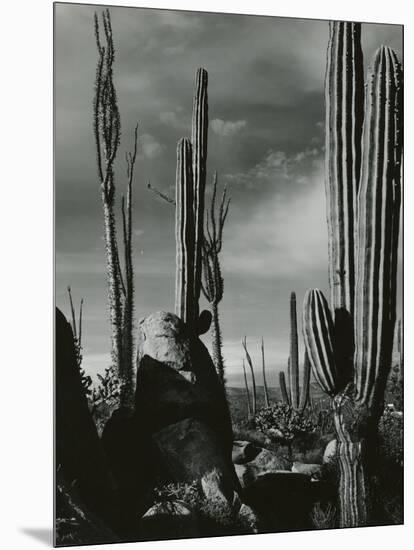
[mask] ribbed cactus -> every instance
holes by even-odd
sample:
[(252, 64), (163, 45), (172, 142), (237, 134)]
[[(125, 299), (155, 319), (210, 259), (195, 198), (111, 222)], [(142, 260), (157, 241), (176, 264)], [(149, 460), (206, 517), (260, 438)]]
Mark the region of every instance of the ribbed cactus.
[(325, 144), (326, 164), (325, 182), (329, 239), (329, 272), (332, 306), (335, 310), (343, 308), (352, 313), (354, 296), (354, 210), (360, 175), (361, 149), (361, 136), (363, 117), (364, 84), (363, 79), (363, 60), (360, 39), (361, 28), (359, 24), (339, 22), (331, 24), (327, 60), (325, 91), (326, 113), (326, 140)]
[(194, 298), (196, 320), (198, 317), (198, 306), (201, 288), (202, 258), (203, 235), (204, 231), (204, 209), (206, 178), (208, 123), (208, 98), (207, 94), (208, 78), (208, 72), (203, 68), (198, 68), (196, 75), (196, 88), (193, 103), (192, 128), (193, 164), (194, 195), (193, 199), (194, 205), (195, 242), (194, 259)]
[(193, 105), (192, 134), (192, 142), (187, 137), (179, 141), (177, 149), (176, 194), (176, 287), (175, 308), (176, 314), (191, 326), (195, 326), (199, 315), (199, 301), (201, 289), (202, 254), (204, 223), (204, 203), (206, 172), (208, 119), (207, 88), (208, 77), (205, 69), (199, 68), (196, 75), (196, 88)]
[(195, 322), (194, 290), (194, 259), (195, 237), (195, 222), (193, 214), (193, 194), (192, 147), (189, 138), (182, 138), (179, 142), (177, 148), (176, 194), (176, 284), (175, 313), (186, 322)]
[[(363, 85), (361, 72), (362, 60), (359, 24), (334, 22), (330, 28), (326, 84), (327, 111), (326, 184), (328, 209), (330, 280), (334, 321), (325, 298), (319, 290), (308, 291), (304, 300), (303, 327), (306, 347), (315, 377), (325, 392), (332, 397), (341, 476), (339, 489), (342, 526), (357, 526), (369, 524), (374, 502), (370, 477), (375, 464), (377, 424), (383, 409), (384, 389), (391, 362), (396, 305), (397, 259), (400, 201), (401, 122), (401, 67), (394, 52), (383, 46), (377, 51), (369, 71), (365, 97), (365, 114), (363, 124), (357, 98)], [(352, 355), (339, 340), (349, 338), (338, 329), (347, 315), (353, 326), (353, 369), (347, 370), (348, 358), (340, 355)], [(362, 136), (360, 158), (358, 152), (360, 145), (356, 142), (358, 135)], [(348, 229), (354, 224), (355, 230)]]
[(401, 139), (401, 69), (396, 54), (387, 47), (381, 47), (376, 54), (368, 78), (363, 136), (363, 149), (360, 188), (358, 198), (358, 215), (356, 259), (357, 267), (355, 291), (354, 337), (355, 341), (354, 365), (357, 400), (371, 408), (382, 404), (385, 384), (392, 358), (392, 343), (396, 314), (397, 262), (401, 192), (400, 183)]
[(303, 371), (302, 386), (300, 395), (299, 410), (303, 411), (310, 401), (310, 378), (311, 366), (307, 352), (305, 350), (304, 356), (303, 367)]
[(297, 409), (299, 405), (299, 365), (298, 344), (297, 323), (296, 300), (296, 295), (292, 291), (290, 301), (290, 381), (291, 403), (293, 408)]
[(290, 299), (290, 355), (288, 359), (288, 367), (287, 371), (289, 384), (287, 388), (285, 374), (282, 372), (279, 373), (280, 388), (282, 396), (282, 400), (287, 404), (291, 406), (296, 410), (303, 411), (309, 400), (310, 378), (310, 365), (306, 351), (304, 357), (302, 386), (300, 389), (299, 378), (299, 363), (297, 320), (296, 299), (296, 294), (292, 291)]
[(279, 383), (283, 402), (289, 405), (290, 405), (290, 396), (286, 386), (286, 381), (285, 374), (282, 370), (279, 373)]

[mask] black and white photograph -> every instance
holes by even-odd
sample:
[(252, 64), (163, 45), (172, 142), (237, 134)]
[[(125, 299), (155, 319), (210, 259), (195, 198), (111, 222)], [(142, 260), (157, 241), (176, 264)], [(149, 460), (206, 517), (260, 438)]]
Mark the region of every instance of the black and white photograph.
[(204, 538), (399, 525), (404, 523), (404, 445), (403, 171), (404, 25), (330, 19), (315, 19), (56, 2), (53, 8), (54, 45), (54, 265), (55, 273), (54, 352), (54, 545), (62, 546)]

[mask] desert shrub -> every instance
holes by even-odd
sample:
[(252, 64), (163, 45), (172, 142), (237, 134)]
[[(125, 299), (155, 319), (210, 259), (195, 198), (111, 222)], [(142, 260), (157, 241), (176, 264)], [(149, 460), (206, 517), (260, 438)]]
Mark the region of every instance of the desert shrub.
[(87, 400), (89, 400), (92, 395), (93, 390), (92, 385), (92, 380), (90, 376), (86, 374), (85, 370), (79, 365), (79, 369), (81, 380), (82, 387)]
[(154, 502), (166, 502), (180, 500), (186, 503), (194, 510), (198, 508), (203, 498), (203, 494), (200, 487), (199, 482), (195, 481), (191, 483), (168, 483), (155, 487), (153, 494)]
[(231, 508), (228, 504), (220, 500), (210, 500), (206, 499), (203, 493), (199, 482), (195, 481), (191, 483), (168, 483), (157, 486), (153, 491), (153, 504), (158, 503), (166, 503), (174, 501), (181, 501), (188, 505), (197, 515), (201, 536), (216, 536), (248, 533), (252, 532), (252, 527), (247, 518), (241, 518)]
[(98, 430), (100, 435), (107, 421), (110, 417), (113, 411), (119, 406), (119, 402), (121, 391), (121, 382), (113, 365), (107, 368), (106, 369), (103, 375), (97, 374), (98, 380), (98, 384), (93, 388), (88, 396), (89, 407)]
[(320, 502), (316, 502), (313, 507), (311, 513), (311, 518), (312, 524), (315, 529), (333, 529), (338, 526), (337, 517), (337, 509), (331, 502), (323, 506)]
[(384, 524), (401, 524), (403, 521), (403, 417), (401, 413), (394, 412), (392, 408), (386, 407), (384, 413), (379, 422), (378, 439), (378, 451), (375, 466), (375, 473), (373, 478), (374, 488), (378, 505), (379, 523)]
[(379, 423), (379, 444), (380, 454), (386, 462), (393, 464), (399, 467), (403, 467), (403, 416), (393, 411), (388, 407), (386, 407)]
[(386, 387), (385, 396), (386, 403), (392, 403), (397, 410), (401, 411), (403, 407), (403, 381), (400, 370), (400, 366), (397, 364), (392, 367), (388, 378)]
[(291, 442), (295, 437), (315, 432), (316, 426), (311, 419), (283, 402), (279, 402), (269, 407), (262, 408), (255, 417), (255, 423), (256, 427), (271, 439), (287, 443)]
[(315, 432), (322, 436), (328, 434), (335, 433), (334, 421), (332, 411), (329, 403), (326, 403), (324, 400), (307, 406), (302, 413), (302, 416), (312, 424), (313, 424), (315, 428)]

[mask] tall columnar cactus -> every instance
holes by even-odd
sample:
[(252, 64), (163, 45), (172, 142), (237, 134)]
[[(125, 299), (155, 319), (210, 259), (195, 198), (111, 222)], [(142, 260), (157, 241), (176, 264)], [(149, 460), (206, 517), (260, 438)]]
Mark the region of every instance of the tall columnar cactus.
[[(326, 84), (327, 106), (327, 134), (336, 134), (336, 142), (340, 144), (343, 169), (350, 173), (361, 174), (356, 178), (358, 191), (348, 194), (347, 208), (343, 208), (343, 194), (338, 192), (336, 178), (330, 179), (333, 152), (327, 146), (327, 186), (329, 226), (348, 227), (355, 222), (355, 236), (352, 248), (342, 232), (329, 231), (330, 251), (335, 250), (338, 256), (330, 255), (330, 274), (338, 268), (336, 257), (352, 258), (341, 273), (340, 285), (335, 277), (330, 279), (334, 320), (326, 300), (319, 290), (307, 291), (304, 303), (303, 326), (305, 342), (314, 374), (323, 389), (332, 399), (338, 443), (338, 454), (341, 474), (339, 490), (342, 526), (357, 526), (369, 524), (374, 502), (370, 480), (375, 464), (375, 453), (378, 421), (383, 409), (385, 382), (391, 366), (392, 345), (396, 307), (397, 258), (400, 203), (401, 120), (401, 68), (395, 52), (381, 45), (369, 70), (365, 99), (365, 114), (363, 124), (356, 116), (353, 101), (343, 104), (343, 94), (336, 94), (331, 81), (341, 81), (343, 90), (347, 81), (354, 91), (362, 88), (360, 30), (358, 25), (347, 23), (332, 23), (330, 30)], [(337, 327), (338, 312), (344, 308), (353, 324), (353, 368), (348, 370), (339, 352), (338, 339), (342, 336)], [(356, 166), (354, 137), (362, 134), (362, 151), (360, 164)], [(353, 123), (332, 129), (332, 122), (339, 111)], [(344, 59), (359, 56), (344, 72)], [(345, 289), (338, 294), (338, 285)], [(355, 124), (360, 124), (360, 130), (356, 131)]]
[(279, 383), (283, 402), (287, 404), (288, 405), (290, 405), (290, 395), (287, 389), (286, 382), (285, 374), (283, 371), (279, 371)]
[(179, 142), (177, 148), (176, 195), (176, 286), (175, 313), (186, 322), (195, 322), (194, 288), (194, 264), (195, 230), (193, 210), (193, 194), (192, 147), (189, 138), (182, 138)]
[(304, 356), (303, 367), (302, 386), (300, 394), (299, 410), (302, 411), (304, 410), (310, 401), (310, 380), (311, 366), (308, 354), (305, 350)]
[(292, 291), (290, 301), (290, 381), (291, 403), (292, 407), (296, 409), (299, 405), (299, 368), (298, 345), (297, 323), (296, 300), (296, 295)]
[(302, 375), (303, 379), (301, 389), (299, 382), (298, 336), (297, 325), (296, 296), (292, 291), (290, 301), (290, 355), (288, 361), (288, 367), (287, 371), (289, 384), (287, 387), (284, 371), (279, 373), (279, 378), (282, 400), (296, 410), (303, 411), (309, 401), (310, 381), (310, 365), (307, 353), (305, 352)]
[(207, 93), (208, 79), (208, 72), (203, 68), (198, 68), (196, 75), (196, 88), (193, 103), (192, 128), (193, 164), (194, 194), (194, 213), (195, 235), (194, 270), (194, 298), (196, 319), (198, 316), (198, 305), (200, 296), (201, 284), (204, 225), (204, 210), (207, 163), (208, 116), (208, 97)]
[(326, 141), (325, 145), (326, 163), (325, 183), (329, 240), (329, 274), (332, 306), (334, 310), (344, 308), (349, 312), (353, 311), (354, 291), (354, 211), (360, 176), (361, 152), (361, 136), (363, 117), (364, 84), (363, 79), (363, 60), (360, 39), (361, 28), (359, 24), (340, 22), (331, 25), (328, 49), (325, 90), (326, 116)]
[(192, 139), (184, 138), (178, 143), (177, 152), (176, 197), (176, 289), (175, 312), (190, 326), (195, 326), (199, 316), (199, 301), (201, 289), (202, 253), (204, 226), (204, 203), (206, 172), (208, 119), (207, 85), (208, 79), (207, 70), (199, 68), (196, 75), (196, 88), (193, 105), (192, 134)]

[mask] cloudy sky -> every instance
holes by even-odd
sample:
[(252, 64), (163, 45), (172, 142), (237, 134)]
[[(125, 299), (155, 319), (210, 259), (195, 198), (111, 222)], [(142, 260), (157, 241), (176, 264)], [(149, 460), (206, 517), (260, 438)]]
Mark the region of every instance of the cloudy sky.
[[(174, 208), (146, 190), (148, 181), (169, 195), (174, 195), (176, 144), (180, 137), (189, 136), (195, 70), (202, 65), (209, 73), (209, 103), (208, 182), (217, 169), (221, 186), (227, 183), (232, 200), (224, 232), (222, 260), (225, 289), (221, 310), (225, 360), (229, 385), (241, 385), (242, 337), (247, 334), (249, 349), (259, 371), (260, 367), (260, 338), (264, 336), (269, 383), (276, 386), (277, 372), (285, 367), (289, 351), (289, 296), (293, 289), (297, 294), (299, 318), (304, 292), (309, 286), (327, 290), (327, 241), (323, 170), (324, 112), (323, 89), (328, 23), (323, 21), (152, 10), (114, 7), (111, 12), (116, 54), (114, 74), (121, 116), (122, 140), (116, 166), (117, 208), (126, 183), (124, 153), (132, 147), (133, 126), (139, 121), (139, 153), (133, 190), (134, 258), (137, 318), (159, 309), (173, 311), (175, 262)], [(55, 102), (56, 139), (55, 143), (56, 249), (56, 303), (68, 315), (69, 309), (66, 287), (70, 284), (76, 302), (84, 298), (84, 367), (92, 375), (109, 365), (110, 333), (108, 318), (102, 211), (92, 129), (92, 99), (97, 55), (93, 29), (94, 6), (57, 4), (55, 10)], [(364, 24), (361, 32), (366, 65), (379, 45), (387, 44), (401, 53), (402, 41), (401, 26)]]

